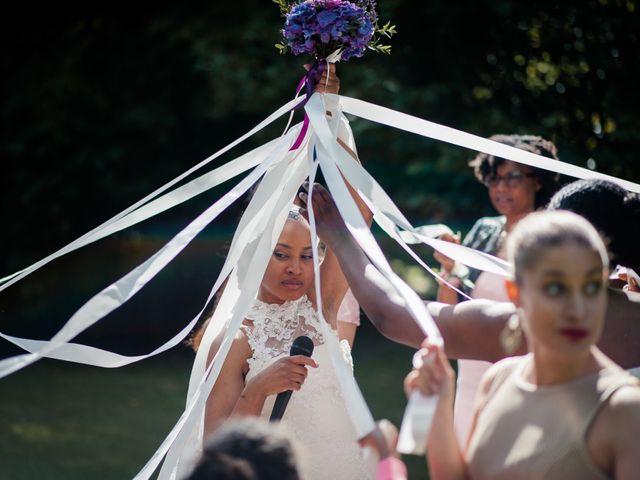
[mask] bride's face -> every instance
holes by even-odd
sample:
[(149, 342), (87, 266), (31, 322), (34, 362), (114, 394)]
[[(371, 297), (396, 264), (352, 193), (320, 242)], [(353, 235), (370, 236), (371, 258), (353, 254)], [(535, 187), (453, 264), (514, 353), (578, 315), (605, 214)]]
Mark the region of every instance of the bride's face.
[(306, 222), (295, 220), (287, 220), (267, 267), (260, 287), (259, 298), (262, 302), (282, 304), (286, 301), (295, 300), (306, 294), (313, 285), (313, 254), (309, 228)]

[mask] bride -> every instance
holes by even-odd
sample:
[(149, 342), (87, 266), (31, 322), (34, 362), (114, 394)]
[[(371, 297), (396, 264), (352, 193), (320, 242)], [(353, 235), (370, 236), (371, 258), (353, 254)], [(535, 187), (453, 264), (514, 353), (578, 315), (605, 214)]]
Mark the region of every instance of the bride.
[[(314, 282), (313, 252), (309, 224), (295, 205), (290, 213), (270, 259), (260, 286), (257, 299), (235, 337), (219, 376), (207, 401), (205, 412), (205, 436), (211, 434), (230, 416), (260, 416), (268, 420), (277, 393), (294, 390), (280, 424), (292, 433), (300, 448), (302, 474), (304, 479), (363, 479), (371, 476), (357, 443), (356, 433), (347, 413), (346, 405), (330, 355), (328, 341), (337, 341), (336, 315), (348, 285), (334, 254), (327, 249), (320, 267), (323, 317), (330, 323), (331, 329), (323, 330), (318, 313)], [(307, 335), (314, 343), (313, 357), (289, 356), (291, 344), (300, 335)], [(323, 76), (318, 91), (337, 93), (338, 81), (332, 64), (329, 77)], [(344, 339), (340, 344), (343, 366), (353, 375), (352, 361), (348, 342)], [(366, 220), (370, 220), (371, 214), (355, 193), (354, 196)], [(219, 346), (216, 341), (208, 355), (211, 362)], [(322, 331), (328, 331), (334, 338), (326, 339)]]

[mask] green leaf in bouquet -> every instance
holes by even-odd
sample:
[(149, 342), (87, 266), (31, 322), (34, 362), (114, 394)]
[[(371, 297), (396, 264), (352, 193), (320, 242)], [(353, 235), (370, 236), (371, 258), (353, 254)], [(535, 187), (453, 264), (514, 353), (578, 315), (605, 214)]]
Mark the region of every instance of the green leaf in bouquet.
[(282, 15), (285, 16), (288, 14), (291, 8), (291, 4), (295, 2), (289, 2), (285, 0), (273, 0), (273, 4), (274, 2), (279, 8)]
[(397, 33), (396, 26), (390, 24), (390, 21), (387, 21), (384, 25), (376, 30), (376, 33), (387, 37), (390, 38), (395, 34)]
[(284, 54), (286, 53), (288, 49), (287, 45), (283, 42), (279, 42), (274, 45), (278, 50), (280, 54)]

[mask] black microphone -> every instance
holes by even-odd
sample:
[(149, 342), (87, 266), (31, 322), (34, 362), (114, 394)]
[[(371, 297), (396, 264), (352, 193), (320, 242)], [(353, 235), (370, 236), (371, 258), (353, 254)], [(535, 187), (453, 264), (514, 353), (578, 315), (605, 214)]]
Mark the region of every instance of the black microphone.
[[(303, 355), (309, 357), (312, 355), (314, 347), (313, 341), (307, 336), (301, 335), (294, 340), (290, 350), (290, 356), (299, 355)], [(282, 418), (292, 393), (292, 390), (288, 390), (278, 394), (275, 401), (270, 418), (270, 422), (277, 421)]]

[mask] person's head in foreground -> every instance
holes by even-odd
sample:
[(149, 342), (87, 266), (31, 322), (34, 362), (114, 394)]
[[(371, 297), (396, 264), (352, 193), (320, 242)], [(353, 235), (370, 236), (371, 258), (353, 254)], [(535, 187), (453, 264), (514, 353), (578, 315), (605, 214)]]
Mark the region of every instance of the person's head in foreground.
[(608, 258), (605, 246), (597, 231), (588, 221), (576, 214), (565, 211), (533, 213), (519, 223), (511, 234), (508, 244), (508, 257), (513, 267), (514, 280), (507, 282), (507, 288), (511, 299), (518, 308), (520, 318), (530, 349), (535, 353), (560, 355), (585, 355), (598, 340), (602, 330), (607, 300), (605, 287), (608, 273)]
[(210, 437), (206, 443), (201, 459), (187, 480), (208, 480), (212, 479), (221, 480), (243, 480), (247, 479), (256, 480), (299, 480), (296, 455), (290, 439), (276, 426), (255, 418), (248, 418), (224, 425)]

